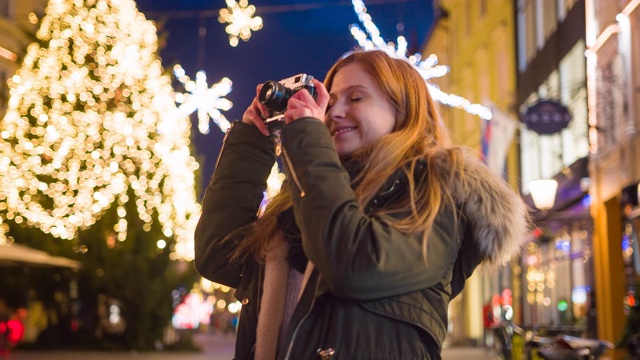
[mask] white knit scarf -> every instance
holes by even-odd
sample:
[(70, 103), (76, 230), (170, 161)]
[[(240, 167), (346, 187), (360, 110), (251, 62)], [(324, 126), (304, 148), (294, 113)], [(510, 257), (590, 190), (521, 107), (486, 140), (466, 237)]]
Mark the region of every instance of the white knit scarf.
[(270, 240), (267, 249), (265, 261), (265, 271), (263, 287), (263, 292), (260, 304), (260, 309), (258, 317), (257, 332), (255, 355), (255, 360), (275, 360), (279, 334), (284, 314), (288, 275), (290, 270), (287, 258), (289, 246), (283, 238), (281, 233), (280, 233)]

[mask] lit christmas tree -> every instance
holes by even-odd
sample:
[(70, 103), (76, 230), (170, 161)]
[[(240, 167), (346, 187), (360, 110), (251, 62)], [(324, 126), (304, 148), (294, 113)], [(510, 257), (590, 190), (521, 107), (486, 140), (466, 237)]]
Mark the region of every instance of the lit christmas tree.
[(175, 240), (175, 256), (189, 260), (193, 258), (193, 230), (200, 214), (200, 207), (196, 200), (194, 171), (199, 167), (189, 149), (191, 121), (176, 110), (169, 76), (164, 75), (157, 51), (156, 29), (136, 8), (133, 0), (51, 0), (37, 34), (40, 42), (30, 45), (22, 67), (9, 82), (10, 94), (9, 107), (0, 128), (0, 244), (6, 242), (7, 220), (19, 225), (38, 228), (45, 233), (61, 239), (73, 239), (79, 232), (92, 226), (108, 209), (116, 207), (117, 216), (113, 220), (113, 232), (118, 242), (126, 241), (134, 211), (144, 231), (150, 231), (154, 220), (159, 221), (164, 236)]
[[(9, 81), (10, 96), (8, 109), (0, 125), (0, 245), (16, 241), (81, 260), (83, 266), (73, 276), (74, 290), (63, 291), (64, 284), (54, 285), (55, 279), (46, 272), (32, 284), (38, 296), (52, 312), (58, 302), (54, 295), (60, 290), (74, 306), (58, 313), (49, 334), (75, 334), (53, 341), (54, 347), (72, 346), (91, 338), (132, 349), (152, 349), (170, 323), (173, 310), (171, 292), (180, 287), (190, 287), (198, 278), (192, 265), (182, 260), (193, 259), (193, 233), (201, 211), (195, 195), (195, 173), (198, 166), (190, 151), (191, 120), (177, 110), (170, 78), (163, 70), (157, 55), (156, 27), (138, 11), (133, 0), (50, 0), (37, 35), (38, 41), (29, 46), (21, 68)], [(110, 312), (99, 311), (110, 301), (121, 306), (122, 326), (113, 326)], [(27, 287), (10, 292), (18, 303), (26, 304)], [(12, 281), (4, 271), (0, 277), (0, 288)]]

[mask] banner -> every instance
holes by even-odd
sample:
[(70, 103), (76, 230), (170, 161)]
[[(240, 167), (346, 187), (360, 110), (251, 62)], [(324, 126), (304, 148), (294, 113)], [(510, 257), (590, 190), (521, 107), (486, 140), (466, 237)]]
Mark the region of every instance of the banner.
[(518, 124), (516, 119), (500, 110), (495, 106), (491, 106), (492, 114), (493, 116), (487, 125), (491, 129), (485, 133), (488, 135), (487, 142), (487, 149), (486, 164), (501, 175), (503, 173), (505, 164), (506, 157)]

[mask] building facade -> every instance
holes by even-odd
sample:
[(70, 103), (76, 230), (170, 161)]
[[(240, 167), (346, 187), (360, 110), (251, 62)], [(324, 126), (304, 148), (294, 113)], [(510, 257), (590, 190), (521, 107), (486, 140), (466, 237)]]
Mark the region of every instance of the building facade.
[[(508, 0), (434, 0), (434, 24), (422, 53), (425, 57), (435, 53), (441, 64), (449, 66), (450, 72), (441, 78), (433, 79), (432, 83), (445, 92), (463, 97), (473, 103), (491, 107), (495, 120), (485, 120), (478, 116), (454, 107), (441, 106), (441, 113), (455, 143), (469, 147), (488, 160), (489, 154), (499, 153), (499, 160), (492, 168), (503, 175), (514, 188), (518, 188), (519, 161), (518, 156), (517, 135), (513, 136), (513, 143), (500, 136), (497, 120), (499, 112), (506, 126), (511, 128), (511, 134), (517, 133), (517, 122), (514, 114), (516, 93), (515, 66), (515, 23), (513, 2)], [(514, 284), (520, 278), (512, 276), (511, 267), (507, 264), (495, 273), (477, 271), (468, 281), (462, 295), (453, 300), (450, 306), (449, 344), (482, 344), (491, 342), (489, 326), (503, 318), (518, 320), (518, 312), (513, 305), (518, 302), (520, 285)], [(494, 145), (498, 145), (503, 149), (496, 152)]]
[[(591, 180), (590, 192), (592, 197), (591, 214), (595, 222), (594, 251), (596, 269), (595, 276), (598, 330), (598, 337), (614, 341), (621, 339), (630, 306), (637, 306), (640, 263), (638, 236), (640, 232), (640, 208), (638, 204), (638, 191), (640, 175), (640, 108), (636, 105), (640, 99), (640, 72), (637, 65), (640, 61), (640, 1), (636, 0), (585, 0), (587, 85), (589, 104), (588, 113), (590, 141), (589, 169)], [(616, 353), (616, 358), (622, 358), (621, 353)]]
[[(522, 169), (523, 194), (534, 193), (533, 180), (554, 178), (558, 185), (554, 206), (537, 211), (534, 216), (539, 230), (522, 258), (527, 295), (524, 310), (524, 325), (543, 327), (566, 327), (587, 336), (616, 342), (621, 339), (626, 319), (625, 314), (636, 301), (635, 288), (640, 270), (640, 256), (638, 252), (638, 184), (640, 177), (640, 162), (637, 156), (640, 152), (639, 120), (635, 105), (640, 98), (638, 90), (639, 77), (632, 64), (639, 62), (640, 13), (637, 9), (640, 1), (571, 0), (567, 1), (531, 1), (521, 0), (517, 2), (518, 42), (518, 100), (521, 116), (527, 122), (528, 130), (521, 133), (522, 162), (532, 165)], [(533, 109), (540, 103), (546, 101), (564, 107), (571, 116), (570, 121), (549, 132), (536, 127)], [(612, 351), (613, 358), (622, 359), (624, 350)], [(550, 110), (549, 118), (560, 113)]]
[[(595, 336), (597, 325), (595, 320), (594, 279), (595, 260), (593, 243), (594, 225), (590, 212), (588, 161), (590, 150), (586, 83), (585, 6), (584, 0), (531, 1), (516, 0), (517, 28), (517, 105), (524, 128), (520, 133), (521, 162), (528, 165), (521, 168), (522, 193), (532, 210), (536, 228), (522, 255), (522, 325), (556, 332)], [(532, 196), (540, 193), (535, 185), (540, 180), (553, 180), (557, 188), (544, 188), (540, 191), (554, 200), (554, 204), (542, 205), (533, 201)]]

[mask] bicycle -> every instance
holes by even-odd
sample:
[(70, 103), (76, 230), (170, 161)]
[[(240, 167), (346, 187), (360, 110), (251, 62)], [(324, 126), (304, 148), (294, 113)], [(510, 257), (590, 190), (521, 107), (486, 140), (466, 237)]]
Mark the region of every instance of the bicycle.
[(502, 348), (502, 354), (505, 360), (513, 360), (514, 356), (513, 338), (518, 335), (524, 339), (524, 358), (528, 360), (533, 360), (536, 355), (543, 360), (597, 360), (608, 350), (614, 348), (614, 344), (605, 340), (583, 338), (569, 335), (543, 336), (539, 336), (534, 330), (526, 330), (511, 322), (504, 322), (493, 327), (493, 331), (500, 343)]

